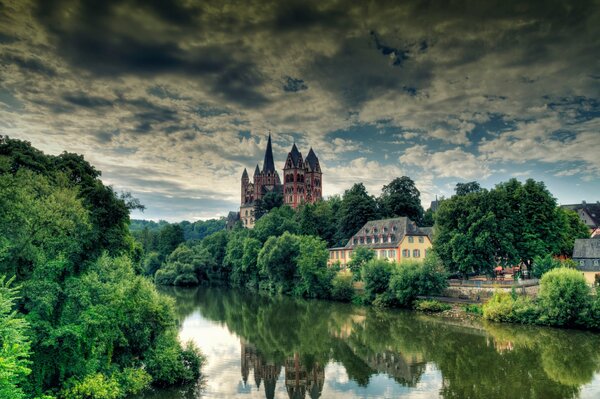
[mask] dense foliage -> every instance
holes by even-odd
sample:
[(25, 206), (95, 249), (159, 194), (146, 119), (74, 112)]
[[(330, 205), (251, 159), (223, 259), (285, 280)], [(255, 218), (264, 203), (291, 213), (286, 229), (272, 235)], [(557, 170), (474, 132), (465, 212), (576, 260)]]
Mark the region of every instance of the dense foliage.
[(528, 324), (538, 324), (562, 327), (571, 327), (600, 329), (600, 302), (598, 292), (594, 297), (584, 277), (578, 271), (563, 267), (559, 267), (546, 272), (541, 279), (539, 296), (535, 299), (504, 292), (496, 292), (490, 301), (483, 305), (483, 318), (494, 321)]
[(457, 195), (442, 201), (435, 215), (435, 233), (434, 248), (450, 271), (466, 275), (470, 272), (492, 274), (497, 264), (508, 265), (522, 264), (530, 269), (535, 258), (547, 255), (571, 255), (575, 238), (589, 238), (589, 232), (584, 224), (570, 211), (560, 208), (543, 183), (530, 179), (523, 183), (511, 178), (508, 182), (499, 184), (492, 190), (481, 189), (475, 182), (456, 186)]
[[(11, 362), (21, 362), (15, 366), (0, 360), (0, 377), (9, 372), (18, 373), (12, 378), (14, 395), (29, 397), (47, 394), (68, 398), (122, 397), (137, 392), (149, 384), (180, 383), (197, 380), (200, 358), (196, 350), (181, 348), (176, 336), (175, 317), (172, 302), (158, 293), (149, 281), (140, 276), (141, 249), (128, 232), (129, 209), (142, 206), (128, 194), (118, 195), (99, 180), (100, 174), (79, 155), (64, 153), (58, 156), (45, 155), (25, 142), (0, 137), (0, 276), (14, 276), (15, 283), (22, 287), (17, 303), (13, 306), (14, 294), (4, 286), (0, 290), (5, 297), (2, 306), (9, 306), (0, 313), (0, 326), (7, 324), (12, 330), (10, 340), (0, 332), (3, 348), (22, 351)], [(32, 370), (29, 379), (21, 380), (26, 367)], [(28, 325), (27, 341), (22, 337), (25, 319)], [(22, 316), (4, 311), (16, 307)], [(23, 363), (25, 354), (29, 352), (29, 363)], [(161, 356), (164, 350), (172, 353), (170, 357)]]

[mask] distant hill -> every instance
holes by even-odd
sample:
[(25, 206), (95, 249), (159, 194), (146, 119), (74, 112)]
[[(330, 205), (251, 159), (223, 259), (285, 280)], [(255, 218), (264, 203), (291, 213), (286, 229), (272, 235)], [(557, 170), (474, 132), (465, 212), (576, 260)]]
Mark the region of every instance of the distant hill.
[(130, 225), (130, 232), (140, 232), (147, 228), (149, 231), (158, 232), (165, 226), (171, 224), (178, 224), (183, 230), (185, 240), (199, 240), (211, 234), (225, 229), (226, 223), (226, 218), (220, 218), (218, 219), (208, 219), (210, 220), (191, 222), (187, 221), (183, 221), (179, 223), (172, 223), (162, 220), (158, 222), (145, 220), (132, 219)]

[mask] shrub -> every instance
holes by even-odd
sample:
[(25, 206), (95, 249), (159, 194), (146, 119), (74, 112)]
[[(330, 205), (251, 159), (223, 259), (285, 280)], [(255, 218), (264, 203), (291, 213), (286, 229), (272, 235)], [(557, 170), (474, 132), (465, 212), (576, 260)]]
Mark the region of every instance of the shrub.
[(362, 278), (365, 284), (365, 293), (368, 300), (373, 301), (377, 294), (383, 294), (388, 288), (393, 268), (392, 264), (384, 260), (373, 259), (365, 264), (362, 270)]
[(372, 260), (376, 257), (375, 253), (372, 249), (365, 247), (359, 247), (353, 250), (351, 259), (348, 263), (348, 267), (352, 272), (354, 274), (354, 278), (357, 279), (360, 277), (362, 267), (368, 262)]
[(538, 297), (541, 309), (540, 321), (544, 324), (560, 326), (571, 326), (585, 323), (586, 316), (585, 313), (590, 309), (590, 290), (585, 279), (581, 273), (576, 270), (564, 268), (558, 268), (548, 272), (541, 278), (539, 297)]
[(533, 261), (532, 272), (533, 277), (537, 278), (541, 278), (543, 274), (553, 269), (557, 268), (561, 266), (561, 261), (554, 259), (549, 253), (544, 257), (536, 256)]
[(353, 279), (353, 275), (351, 272), (343, 271), (339, 271), (335, 276), (332, 281), (332, 289), (331, 293), (332, 299), (344, 302), (348, 302), (351, 301), (354, 295)]
[(415, 309), (419, 311), (434, 313), (445, 311), (451, 309), (452, 307), (451, 305), (434, 300), (419, 300), (415, 302)]
[(113, 377), (106, 378), (102, 373), (95, 373), (87, 376), (81, 380), (72, 383), (71, 387), (63, 391), (61, 396), (62, 396), (66, 399), (115, 399), (122, 398), (124, 394), (120, 387), (118, 380)]
[(483, 315), (483, 311), (482, 306), (474, 304), (466, 304), (468, 305), (463, 305), (462, 307), (465, 312), (466, 313), (473, 314), (481, 316)]
[(396, 305), (404, 307), (410, 306), (420, 292), (420, 282), (423, 266), (420, 262), (414, 261), (407, 261), (401, 263), (394, 271), (390, 279), (389, 286), (390, 292), (396, 301)]
[(539, 310), (534, 301), (527, 297), (519, 296), (514, 296), (506, 292), (497, 291), (488, 302), (483, 305), (482, 309), (483, 317), (488, 320), (498, 322), (507, 322), (527, 324), (535, 324), (538, 318)]

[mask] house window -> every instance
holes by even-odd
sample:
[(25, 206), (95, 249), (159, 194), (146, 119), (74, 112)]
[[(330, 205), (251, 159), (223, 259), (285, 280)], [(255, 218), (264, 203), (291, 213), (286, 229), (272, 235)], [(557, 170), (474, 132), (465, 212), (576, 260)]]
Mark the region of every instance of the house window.
[(413, 252), (413, 257), (417, 258), (420, 257), (420, 250), (418, 249), (414, 249)]
[(414, 237), (410, 236), (408, 236), (408, 243), (413, 243), (414, 241)]
[(348, 258), (350, 259), (352, 256), (352, 251), (348, 251)]
[(356, 238), (353, 239), (353, 243), (355, 246), (358, 242), (358, 239)]
[(385, 258), (386, 256), (386, 251), (384, 250), (380, 250), (380, 258)]
[(343, 250), (341, 253), (341, 258), (344, 259), (345, 259), (345, 253)]
[(410, 250), (406, 249), (405, 248), (402, 252), (402, 256), (406, 258), (410, 257)]
[(377, 228), (373, 228), (373, 233), (377, 233), (378, 229), (377, 231)]
[(384, 233), (386, 233), (388, 229), (386, 228), (388, 227), (384, 227), (383, 230)]
[(420, 243), (424, 243), (424, 238), (423, 236), (419, 236), (418, 238), (418, 242)]
[(371, 244), (371, 237), (367, 237), (366, 242), (368, 243), (366, 244)]
[(333, 259), (334, 257), (334, 252), (332, 252), (334, 251), (330, 252), (330, 259)]
[(579, 263), (581, 267), (582, 265), (582, 268), (585, 264), (584, 260), (580, 260)]
[(363, 244), (364, 242), (364, 237), (360, 237), (360, 244)]
[(379, 243), (379, 237), (374, 237), (374, 243)]
[(336, 251), (336, 259), (339, 259), (339, 252)]
[(395, 250), (388, 250), (388, 257), (390, 258), (394, 258), (396, 257), (395, 252)]
[(599, 267), (599, 262), (597, 259), (593, 261), (593, 265), (597, 267), (598, 265)]

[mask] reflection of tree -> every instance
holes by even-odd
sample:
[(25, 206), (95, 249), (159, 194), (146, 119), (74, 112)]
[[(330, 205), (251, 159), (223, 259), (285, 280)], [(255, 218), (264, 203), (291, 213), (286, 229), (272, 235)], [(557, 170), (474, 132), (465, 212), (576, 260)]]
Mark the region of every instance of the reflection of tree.
[[(350, 305), (319, 301), (297, 300), (289, 297), (275, 298), (229, 290), (201, 288), (195, 292), (195, 306), (199, 307), (204, 317), (223, 323), (255, 350), (263, 365), (270, 364), (277, 367), (277, 377), (282, 365), (286, 366), (286, 381), (294, 381), (297, 385), (285, 385), (292, 398), (308, 393), (320, 394), (324, 366), (332, 359), (344, 365), (350, 379), (362, 386), (368, 386), (371, 376), (377, 373), (386, 373), (404, 386), (414, 386), (420, 381), (427, 363), (434, 363), (443, 376), (441, 394), (447, 398), (479, 397), (492, 398), (568, 398), (577, 396), (580, 386), (590, 381), (600, 362), (600, 336), (576, 331), (566, 331), (546, 328), (497, 325), (463, 325), (438, 318), (426, 317), (403, 311), (384, 311), (354, 307)], [(175, 296), (181, 317), (197, 309), (188, 302), (188, 294), (177, 292)], [(242, 366), (244, 381), (248, 378), (248, 371)], [(311, 372), (320, 377), (310, 379)], [(288, 370), (295, 370), (298, 374), (291, 375)]]

